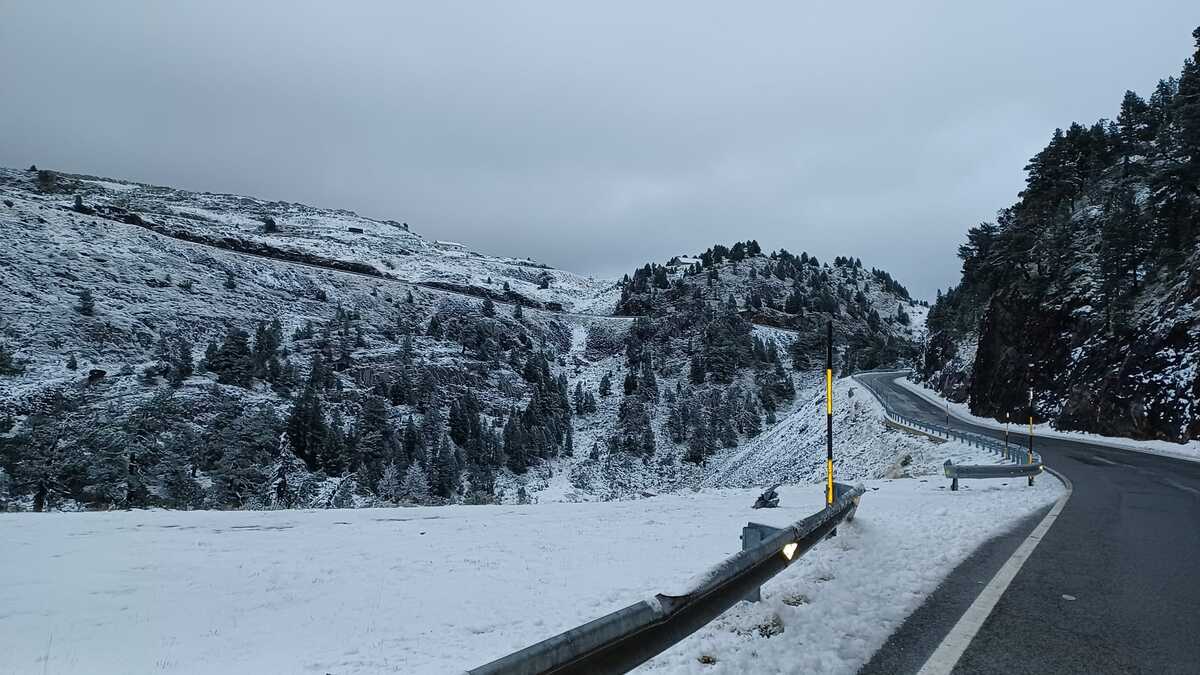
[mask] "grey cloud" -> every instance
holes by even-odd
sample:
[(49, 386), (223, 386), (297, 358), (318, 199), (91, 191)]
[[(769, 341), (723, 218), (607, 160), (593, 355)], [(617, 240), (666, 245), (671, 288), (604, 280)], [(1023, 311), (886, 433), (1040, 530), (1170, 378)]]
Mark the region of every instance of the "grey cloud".
[(965, 229), (1013, 201), (1022, 184), (1021, 168), (1056, 126), (1113, 115), (1126, 87), (1148, 92), (1159, 77), (1175, 74), (1189, 51), (1196, 13), (1191, 3), (1164, 1), (1130, 12), (1128, 2), (1048, 3), (1024, 1), (1008, 3), (757, 3), (392, 3), (7, 3), (0, 11), (1, 163), (39, 165), (200, 189), (300, 201), (408, 221), (430, 236), (460, 240), (487, 252), (531, 256), (579, 272), (609, 275), (717, 243), (756, 237), (765, 247), (860, 256), (865, 263), (888, 269), (923, 297), (956, 280), (955, 249)]

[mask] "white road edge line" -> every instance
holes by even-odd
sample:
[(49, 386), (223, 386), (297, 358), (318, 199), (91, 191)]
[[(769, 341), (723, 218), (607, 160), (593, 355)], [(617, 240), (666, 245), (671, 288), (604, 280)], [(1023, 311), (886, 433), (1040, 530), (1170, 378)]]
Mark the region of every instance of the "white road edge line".
[(1047, 467), (1047, 471), (1060, 480), (1066, 489), (1066, 493), (1059, 498), (1051, 509), (995, 575), (943, 640), (918, 672), (918, 675), (948, 675), (954, 668), (973, 639), (1027, 559), (1056, 520), (1073, 492), (1073, 486), (1070, 480), (1058, 472)]

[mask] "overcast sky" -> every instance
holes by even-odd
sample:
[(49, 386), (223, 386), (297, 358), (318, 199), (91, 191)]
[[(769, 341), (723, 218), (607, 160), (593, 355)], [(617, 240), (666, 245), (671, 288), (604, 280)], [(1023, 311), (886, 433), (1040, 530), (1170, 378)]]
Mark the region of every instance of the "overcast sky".
[(889, 271), (923, 298), (957, 281), (956, 248), (965, 229), (1013, 202), (1023, 183), (1023, 165), (1057, 126), (1115, 116), (1124, 89), (1148, 94), (1159, 78), (1178, 74), (1200, 14), (1194, 1), (844, 3), (448, 2), (22, 2), (0, 0), (0, 165), (38, 166), (182, 187), (296, 201), (405, 221), (427, 237), (461, 241), (480, 251), (530, 257), (585, 274), (616, 275), (644, 262), (753, 237), (767, 249), (806, 250), (824, 259), (843, 253)]

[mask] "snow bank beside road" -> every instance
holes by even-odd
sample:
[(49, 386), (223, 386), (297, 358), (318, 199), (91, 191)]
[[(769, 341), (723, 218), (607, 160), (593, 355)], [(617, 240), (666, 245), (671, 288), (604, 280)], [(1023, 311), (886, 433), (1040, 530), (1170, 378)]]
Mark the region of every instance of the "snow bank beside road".
[[(746, 441), (739, 447), (726, 451), (710, 460), (713, 468), (702, 484), (707, 487), (744, 487), (784, 482), (788, 483), (821, 482), (825, 477), (826, 434), (825, 383), (813, 373), (798, 382), (798, 403), (793, 412), (764, 434)], [(955, 447), (931, 443), (925, 438), (890, 429), (882, 424), (884, 410), (870, 390), (852, 378), (840, 378), (834, 382), (834, 445), (837, 458), (836, 478), (844, 482), (897, 476), (901, 473), (916, 476), (942, 473), (942, 462), (949, 458), (959, 464)]]
[[(625, 502), (326, 511), (0, 514), (0, 655), (0, 672), (90, 673), (307, 672), (346, 674), (383, 672), (432, 673), (462, 671), (636, 601), (689, 577), (738, 550), (740, 529), (749, 519), (781, 526), (821, 508), (820, 485), (782, 488), (782, 509), (751, 511), (756, 490), (713, 490)], [(940, 478), (870, 481), (856, 520), (765, 587), (763, 604), (742, 605), (643, 668), (651, 672), (854, 672), (954, 566), (987, 537), (1057, 498), (1060, 487), (1048, 478), (1030, 490), (1019, 481), (979, 481), (954, 494)], [(714, 666), (700, 666), (702, 654), (718, 659)]]
[[(943, 480), (907, 479), (870, 481), (855, 521), (839, 528), (839, 537), (823, 542), (763, 588), (763, 603), (740, 603), (716, 621), (640, 669), (652, 673), (855, 673), (960, 562), (988, 539), (1013, 526), (1020, 519), (1054, 503), (1063, 490), (1061, 483), (1048, 477), (1029, 489), (1022, 481), (977, 481), (951, 493)], [(701, 664), (703, 655), (716, 660), (714, 664)], [(994, 457), (978, 456), (979, 463), (994, 461)], [(820, 507), (819, 495), (808, 503)], [(783, 631), (770, 637), (763, 636), (777, 630)]]
[[(1034, 425), (1035, 443), (1037, 436), (1083, 442), (1111, 448), (1159, 455), (1200, 462), (1200, 441), (1192, 441), (1182, 444), (1159, 440), (1145, 441), (1100, 435), (1086, 432), (1062, 431), (1052, 428), (1048, 422)], [(958, 419), (989, 428), (1000, 430), (1004, 429), (1004, 424), (994, 419), (973, 415), (966, 404), (950, 402), (949, 407), (951, 414)], [(936, 405), (945, 407), (946, 401), (936, 391), (923, 385), (915, 383), (905, 377), (897, 380), (898, 384)], [(1027, 426), (1015, 420), (1010, 429), (1016, 433), (1026, 434)]]

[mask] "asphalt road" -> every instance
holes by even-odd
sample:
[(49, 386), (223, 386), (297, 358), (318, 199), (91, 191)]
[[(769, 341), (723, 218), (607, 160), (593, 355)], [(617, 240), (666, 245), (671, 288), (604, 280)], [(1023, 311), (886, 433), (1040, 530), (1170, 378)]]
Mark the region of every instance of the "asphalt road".
[[(1074, 491), (1059, 517), (1012, 582), (956, 666), (954, 673), (1090, 673), (1200, 673), (1200, 463), (1052, 438), (1034, 438), (1046, 464), (1072, 480)], [(1016, 530), (993, 540), (958, 568), (877, 654), (863, 672), (916, 672), (948, 632), (965, 607), (1038, 520), (1031, 517)], [(894, 383), (895, 374), (862, 374), (903, 416), (940, 424), (946, 420), (942, 409)], [(1003, 432), (951, 419), (952, 427), (1000, 438)], [(1027, 435), (1014, 433), (1010, 440), (1026, 444)], [(1048, 474), (1038, 480), (1055, 480)]]

